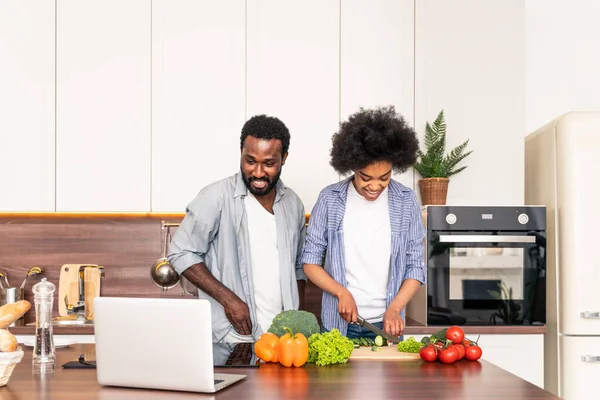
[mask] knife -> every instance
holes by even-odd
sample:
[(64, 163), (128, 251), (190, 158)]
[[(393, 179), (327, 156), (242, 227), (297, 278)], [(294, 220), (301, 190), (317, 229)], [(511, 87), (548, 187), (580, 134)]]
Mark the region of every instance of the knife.
[(399, 343), (400, 339), (399, 338), (387, 333), (381, 329), (368, 322), (363, 318), (361, 316), (357, 316), (357, 321), (360, 326), (368, 329), (372, 332), (376, 334), (381, 336), (387, 340), (388, 344), (391, 343)]

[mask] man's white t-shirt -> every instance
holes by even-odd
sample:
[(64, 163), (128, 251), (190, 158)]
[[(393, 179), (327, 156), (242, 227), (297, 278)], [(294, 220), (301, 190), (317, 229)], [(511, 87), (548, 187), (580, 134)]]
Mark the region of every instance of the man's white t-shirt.
[(374, 322), (382, 321), (386, 306), (391, 256), (391, 233), (389, 213), (388, 188), (386, 188), (375, 201), (369, 201), (359, 194), (352, 183), (348, 187), (346, 207), (343, 223), (347, 288), (353, 296), (357, 306), (359, 314), (364, 318)]
[(251, 266), (258, 323), (264, 333), (268, 330), (274, 317), (282, 311), (283, 305), (281, 292), (280, 273), (277, 245), (276, 223), (275, 216), (266, 210), (250, 192), (244, 199), (247, 214), (251, 260)]

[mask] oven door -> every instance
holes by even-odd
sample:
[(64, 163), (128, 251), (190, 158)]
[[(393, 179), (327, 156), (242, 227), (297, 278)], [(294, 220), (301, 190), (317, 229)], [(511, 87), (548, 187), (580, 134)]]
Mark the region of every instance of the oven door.
[(546, 313), (545, 295), (546, 283), (546, 239), (544, 234), (539, 232), (446, 232), (434, 231), (428, 233), (428, 271), (427, 282), (428, 304), (428, 325), (521, 325), (544, 324)]

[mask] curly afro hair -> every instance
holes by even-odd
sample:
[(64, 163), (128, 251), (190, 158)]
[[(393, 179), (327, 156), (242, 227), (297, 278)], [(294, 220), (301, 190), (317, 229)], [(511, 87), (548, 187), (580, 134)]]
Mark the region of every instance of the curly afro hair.
[(334, 134), (332, 140), (331, 158), (330, 165), (339, 173), (343, 175), (363, 168), (376, 162), (385, 161), (392, 163), (392, 169), (399, 174), (405, 171), (416, 162), (419, 143), (415, 132), (406, 122), (403, 117), (395, 112), (394, 106), (366, 110), (362, 108), (357, 112), (349, 117), (348, 121), (341, 123), (339, 132)]
[(241, 132), (240, 143), (240, 149), (243, 149), (244, 143), (247, 136), (252, 136), (256, 138), (266, 140), (277, 139), (281, 141), (282, 147), (282, 155), (288, 151), (290, 143), (290, 134), (288, 129), (284, 123), (276, 117), (272, 117), (263, 114), (259, 115), (256, 115), (249, 119), (244, 125)]

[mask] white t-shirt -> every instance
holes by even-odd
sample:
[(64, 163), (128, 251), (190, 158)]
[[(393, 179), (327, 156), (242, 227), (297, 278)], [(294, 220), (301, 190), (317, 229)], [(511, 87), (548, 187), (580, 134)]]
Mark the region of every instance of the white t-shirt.
[(364, 318), (376, 322), (381, 321), (386, 308), (386, 301), (389, 276), (391, 252), (391, 233), (389, 213), (388, 188), (387, 187), (375, 201), (368, 201), (358, 193), (352, 182), (348, 189), (346, 208), (343, 222), (344, 242), (347, 288), (353, 296), (357, 306), (359, 314)]
[(277, 245), (276, 223), (275, 216), (267, 211), (252, 194), (248, 193), (244, 200), (246, 208), (248, 223), (252, 275), (253, 281), (258, 323), (264, 333), (268, 330), (274, 317), (282, 311), (283, 305), (281, 291), (280, 274)]

